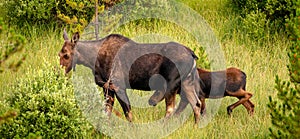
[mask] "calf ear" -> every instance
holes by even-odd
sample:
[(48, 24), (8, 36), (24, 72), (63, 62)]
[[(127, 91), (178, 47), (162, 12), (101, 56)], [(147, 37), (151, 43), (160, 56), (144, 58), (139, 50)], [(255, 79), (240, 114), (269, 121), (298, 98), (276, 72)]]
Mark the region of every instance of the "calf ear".
[(63, 37), (65, 41), (69, 40), (68, 35), (65, 28), (64, 29)]
[(76, 32), (72, 37), (71, 42), (76, 44), (79, 40), (80, 37), (79, 32)]

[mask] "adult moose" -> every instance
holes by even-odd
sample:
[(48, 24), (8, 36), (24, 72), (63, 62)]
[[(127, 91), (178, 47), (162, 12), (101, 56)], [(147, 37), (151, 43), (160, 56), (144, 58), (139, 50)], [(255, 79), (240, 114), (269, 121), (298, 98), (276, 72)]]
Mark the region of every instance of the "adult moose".
[[(246, 91), (246, 74), (242, 71), (239, 69), (232, 67), (230, 67), (225, 70), (221, 71), (216, 71), (212, 72), (199, 68), (197, 68), (198, 73), (200, 77), (199, 83), (204, 94), (205, 98), (209, 98), (215, 99), (220, 98), (227, 96), (237, 97), (239, 100), (235, 103), (231, 105), (230, 104), (227, 108), (228, 115), (231, 115), (233, 109), (237, 107), (238, 105), (242, 104), (247, 110), (250, 115), (253, 115), (254, 109), (254, 104), (249, 100), (252, 96), (252, 94), (251, 93)], [(163, 100), (164, 98), (164, 92), (156, 91), (151, 97), (149, 100), (149, 104), (155, 106), (158, 102)], [(205, 99), (204, 100), (202, 96), (198, 98), (200, 99), (202, 104), (201, 111), (203, 114), (205, 107)], [(178, 111), (182, 111), (186, 105), (186, 103), (180, 102), (180, 103), (178, 107)]]
[[(97, 41), (79, 41), (79, 33), (75, 33), (70, 41), (65, 30), (64, 33), (64, 45), (59, 53), (60, 59), (60, 64), (65, 67), (65, 72), (67, 73), (75, 68), (76, 64), (81, 64), (90, 68), (94, 74), (96, 84), (103, 88), (106, 99), (106, 111), (109, 116), (112, 111), (115, 95), (119, 102), (128, 121), (132, 121), (131, 106), (126, 92), (126, 88), (149, 91), (150, 90), (158, 90), (166, 92), (166, 104), (167, 112), (166, 116), (169, 116), (173, 109), (174, 94), (178, 88), (182, 88), (181, 98), (185, 102), (190, 103), (193, 109), (196, 123), (199, 121), (201, 104), (197, 96), (197, 93), (200, 89), (198, 81), (199, 77), (196, 70), (195, 61), (197, 58), (191, 50), (184, 46), (174, 42), (153, 44), (143, 44), (137, 43), (121, 35), (113, 34), (107, 36)], [(159, 77), (163, 77), (163, 83), (155, 83), (156, 81), (161, 82)]]

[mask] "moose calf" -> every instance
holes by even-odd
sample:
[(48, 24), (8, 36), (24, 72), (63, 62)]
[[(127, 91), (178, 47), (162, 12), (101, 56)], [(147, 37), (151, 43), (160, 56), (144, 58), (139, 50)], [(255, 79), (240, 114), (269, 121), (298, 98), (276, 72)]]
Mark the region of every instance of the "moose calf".
[[(227, 96), (231, 96), (236, 97), (240, 100), (233, 104), (228, 106), (227, 109), (228, 115), (231, 115), (233, 109), (237, 107), (238, 105), (242, 104), (247, 110), (250, 115), (253, 115), (254, 111), (254, 104), (249, 100), (252, 96), (252, 94), (251, 93), (246, 91), (246, 74), (242, 71), (236, 68), (232, 67), (230, 68), (225, 69), (227, 70), (220, 71), (216, 71), (212, 72), (199, 68), (197, 68), (200, 79), (200, 86), (204, 94), (205, 98), (210, 98), (214, 99), (221, 98)], [(165, 93), (163, 92), (157, 91), (150, 97), (149, 101), (149, 105), (155, 106), (158, 102), (163, 101)], [(205, 109), (205, 100), (200, 98), (204, 98), (199, 96), (199, 98), (202, 104), (201, 113), (204, 113)], [(180, 106), (181, 104), (180, 103), (178, 109), (182, 109), (186, 107), (184, 106)], [(178, 93), (180, 92), (180, 88), (177, 92)], [(225, 92), (221, 91), (225, 89)], [(198, 95), (201, 95), (200, 91)]]

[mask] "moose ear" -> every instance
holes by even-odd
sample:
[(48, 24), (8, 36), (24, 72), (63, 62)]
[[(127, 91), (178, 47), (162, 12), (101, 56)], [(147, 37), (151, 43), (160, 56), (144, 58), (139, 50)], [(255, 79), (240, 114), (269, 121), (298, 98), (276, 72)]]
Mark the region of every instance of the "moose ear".
[(63, 37), (65, 41), (69, 40), (68, 35), (65, 28), (64, 29)]
[(76, 32), (72, 37), (71, 42), (76, 44), (79, 40), (80, 37), (79, 32)]

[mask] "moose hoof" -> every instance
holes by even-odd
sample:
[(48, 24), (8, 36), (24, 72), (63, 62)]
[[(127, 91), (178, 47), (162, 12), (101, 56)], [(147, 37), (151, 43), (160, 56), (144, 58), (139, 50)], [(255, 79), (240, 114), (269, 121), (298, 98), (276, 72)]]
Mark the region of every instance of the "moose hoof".
[(232, 110), (230, 107), (227, 107), (227, 112), (229, 116), (231, 116)]
[(132, 122), (132, 114), (133, 113), (129, 112), (125, 114), (126, 118), (129, 122)]

